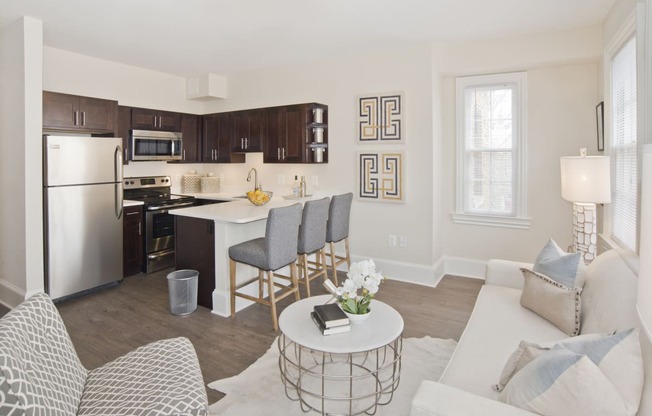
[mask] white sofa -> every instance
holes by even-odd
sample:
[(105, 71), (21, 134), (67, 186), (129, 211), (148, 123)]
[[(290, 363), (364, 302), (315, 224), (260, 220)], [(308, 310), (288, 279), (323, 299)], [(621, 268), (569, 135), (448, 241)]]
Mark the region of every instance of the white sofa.
[[(499, 393), (493, 389), (509, 356), (517, 347), (521, 339), (545, 345), (566, 338), (566, 334), (549, 322), (519, 304), (524, 279), (519, 267), (532, 268), (531, 264), (499, 260), (490, 260), (487, 267), (485, 284), (481, 290), (469, 322), (448, 365), (439, 381), (423, 381), (412, 401), (410, 416), (452, 415), (459, 416), (471, 415), (484, 416), (491, 415), (510, 416), (534, 414), (497, 401)], [(611, 250), (600, 255), (585, 271), (586, 281), (582, 294), (582, 322), (581, 333), (607, 333), (624, 330), (640, 325), (636, 309), (638, 260), (635, 254), (622, 250)], [(652, 345), (642, 329), (640, 335), (645, 367), (645, 384), (638, 416), (652, 415)]]

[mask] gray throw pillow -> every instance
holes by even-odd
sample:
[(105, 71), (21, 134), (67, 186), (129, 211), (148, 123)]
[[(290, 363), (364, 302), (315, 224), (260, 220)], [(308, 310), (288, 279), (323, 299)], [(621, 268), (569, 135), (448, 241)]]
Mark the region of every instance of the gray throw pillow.
[(534, 263), (533, 270), (538, 273), (543, 274), (568, 287), (583, 287), (583, 276), (585, 267), (580, 253), (567, 253), (563, 250), (551, 239), (550, 239), (539, 254)]

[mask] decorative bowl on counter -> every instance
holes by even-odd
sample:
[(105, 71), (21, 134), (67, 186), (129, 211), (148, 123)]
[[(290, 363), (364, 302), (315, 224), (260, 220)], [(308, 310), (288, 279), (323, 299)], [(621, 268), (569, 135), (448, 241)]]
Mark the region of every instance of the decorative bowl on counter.
[(260, 206), (264, 205), (272, 199), (273, 192), (268, 191), (257, 190), (253, 191), (247, 191), (247, 198), (253, 205)]

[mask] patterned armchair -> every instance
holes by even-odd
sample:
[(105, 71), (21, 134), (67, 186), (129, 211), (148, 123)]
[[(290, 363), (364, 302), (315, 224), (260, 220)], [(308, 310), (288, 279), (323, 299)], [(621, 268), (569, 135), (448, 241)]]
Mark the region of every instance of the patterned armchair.
[(208, 414), (206, 393), (195, 350), (187, 338), (177, 338), (158, 341), (139, 348), (101, 367), (88, 371), (81, 363), (59, 314), (49, 297), (44, 294), (37, 294), (27, 300), (0, 319), (0, 415), (16, 416), (31, 415), (183, 415), (202, 416)]

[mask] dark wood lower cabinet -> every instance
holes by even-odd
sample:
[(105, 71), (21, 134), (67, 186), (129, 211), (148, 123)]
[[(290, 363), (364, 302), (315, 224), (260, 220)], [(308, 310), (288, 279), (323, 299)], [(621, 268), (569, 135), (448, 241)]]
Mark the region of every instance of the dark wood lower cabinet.
[(143, 235), (144, 231), (143, 224), (143, 215), (141, 206), (133, 206), (123, 208), (123, 277), (130, 276), (142, 272), (144, 258), (143, 255)]
[(198, 292), (197, 299), (198, 305), (206, 307), (212, 310), (212, 294), (215, 288), (215, 263), (214, 222), (209, 220), (179, 216), (175, 216), (175, 266), (176, 270), (185, 269), (191, 269), (199, 271), (198, 284)]

